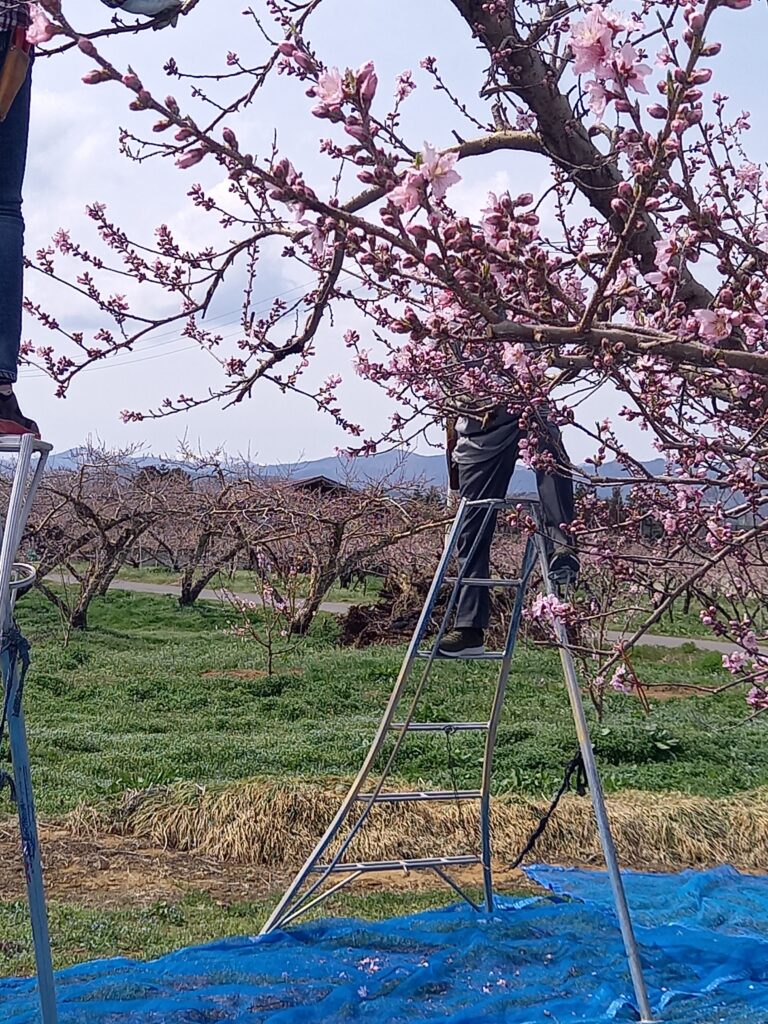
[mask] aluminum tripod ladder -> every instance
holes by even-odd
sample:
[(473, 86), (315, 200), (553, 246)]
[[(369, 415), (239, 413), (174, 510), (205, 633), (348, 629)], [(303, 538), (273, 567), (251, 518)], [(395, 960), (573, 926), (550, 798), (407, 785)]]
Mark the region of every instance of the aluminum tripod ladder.
[(22, 706), (24, 679), (28, 658), (28, 646), (15, 625), (14, 614), (16, 598), (33, 585), (37, 572), (32, 566), (14, 562), (22, 539), (30, 511), (52, 446), (28, 434), (21, 437), (8, 435), (0, 436), (0, 453), (18, 457), (0, 544), (0, 668), (2, 672), (3, 694), (1, 739), (7, 726), (13, 770), (13, 793), (18, 811), (22, 851), (35, 951), (42, 1024), (56, 1024), (57, 1014), (53, 970), (34, 800), (33, 796), (25, 721)]
[[(494, 910), (491, 820), (491, 789), (495, 746), (514, 651), (522, 618), (527, 586), (538, 564), (548, 594), (555, 594), (555, 583), (549, 576), (547, 547), (535, 498), (516, 499), (462, 500), (445, 543), (444, 550), (381, 722), (360, 770), (332, 822), (266, 922), (261, 934), (282, 928), (364, 874), (373, 872), (431, 870), (477, 910), (483, 909), (468, 896), (449, 874), (451, 869), (481, 864), (485, 909)], [(421, 722), (416, 714), (434, 663), (446, 661), (437, 654), (463, 586), (512, 589), (515, 597), (503, 651), (471, 656), (465, 660), (499, 661), (500, 665), (489, 720), (480, 722)], [(414, 857), (401, 860), (355, 861), (344, 857), (375, 805), (454, 800), (479, 802), (480, 855)], [(383, 789), (402, 744), (410, 733), (476, 731), (486, 734), (480, 790), (456, 791), (393, 792)], [(652, 1020), (644, 977), (630, 916), (574, 663), (564, 625), (558, 623), (555, 628), (563, 672), (631, 976), (642, 1022)], [(528, 505), (537, 529), (525, 546), (521, 576), (517, 579), (471, 579), (448, 575), (461, 529), (470, 509), (485, 508), (485, 519), (477, 532), (476, 545), (498, 511), (522, 505)], [(451, 587), (436, 636), (425, 647), (425, 638), (443, 585)], [(363, 792), (390, 737), (395, 741), (370, 791)], [(418, 676), (412, 695), (405, 692), (414, 676)], [(424, 662), (420, 674), (416, 672), (417, 663)]]

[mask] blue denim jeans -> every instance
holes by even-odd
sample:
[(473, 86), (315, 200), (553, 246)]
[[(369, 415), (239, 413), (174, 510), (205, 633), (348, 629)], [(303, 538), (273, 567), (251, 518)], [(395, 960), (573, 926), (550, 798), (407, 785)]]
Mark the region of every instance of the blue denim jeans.
[[(25, 83), (17, 96), (5, 121), (0, 123), (0, 384), (14, 382), (17, 378), (17, 367), (22, 328), (24, 223), (22, 215), (22, 188), (26, 162), (30, 107), (31, 83), (31, 67)], [(4, 61), (10, 39), (10, 32), (0, 32), (0, 62)]]

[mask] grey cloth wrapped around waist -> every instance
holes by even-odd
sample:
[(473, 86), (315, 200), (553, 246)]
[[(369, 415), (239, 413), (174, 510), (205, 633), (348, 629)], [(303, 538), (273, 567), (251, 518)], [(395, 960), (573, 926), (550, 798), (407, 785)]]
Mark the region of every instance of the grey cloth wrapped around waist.
[(493, 458), (511, 444), (516, 442), (520, 437), (519, 416), (505, 411), (500, 411), (495, 414), (488, 425), (484, 427), (483, 421), (467, 416), (458, 417), (456, 424), (457, 442), (453, 454), (453, 460), (456, 464), (465, 465), (480, 463)]

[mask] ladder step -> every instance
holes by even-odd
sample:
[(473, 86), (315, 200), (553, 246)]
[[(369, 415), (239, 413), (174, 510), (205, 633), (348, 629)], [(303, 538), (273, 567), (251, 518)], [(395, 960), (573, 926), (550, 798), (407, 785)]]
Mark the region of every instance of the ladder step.
[[(457, 656), (453, 655), (446, 656), (438, 653), (434, 655), (435, 660), (446, 661), (474, 660), (483, 661), (502, 661), (506, 655), (502, 652), (485, 652), (481, 654), (474, 654)], [(428, 650), (419, 650), (416, 656), (421, 659), (427, 659), (432, 657), (432, 651)]]
[[(12, 435), (0, 434), (0, 453), (14, 453), (20, 451), (22, 439), (26, 435)], [(50, 453), (53, 449), (53, 444), (35, 438), (32, 444), (32, 451), (38, 453)]]
[(426, 722), (412, 722), (407, 724), (403, 723), (392, 723), (389, 728), (393, 731), (402, 731), (405, 727), (406, 731), (421, 732), (448, 732), (446, 733), (465, 731), (487, 731), (489, 728), (489, 722), (438, 722), (434, 723)]
[(466, 791), (427, 791), (417, 792), (413, 791), (399, 792), (382, 792), (377, 795), (371, 794), (359, 794), (356, 800), (371, 803), (437, 802), (443, 801), (480, 799), (482, 793), (478, 790), (468, 790)]
[(474, 855), (455, 856), (384, 861), (361, 862), (355, 863), (340, 863), (332, 866), (328, 865), (316, 865), (311, 869), (313, 873), (346, 873), (409, 870), (413, 870), (475, 865), (481, 863), (480, 858)]
[(459, 582), (464, 586), (471, 586), (491, 588), (519, 588), (522, 584), (522, 579), (504, 579), (498, 578), (484, 579), (480, 578), (460, 579), (457, 577), (446, 577), (443, 582), (453, 584)]

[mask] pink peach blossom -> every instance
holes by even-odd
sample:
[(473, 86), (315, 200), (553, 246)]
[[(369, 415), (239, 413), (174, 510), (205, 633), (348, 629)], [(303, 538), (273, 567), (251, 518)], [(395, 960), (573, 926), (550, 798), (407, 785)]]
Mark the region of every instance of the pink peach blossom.
[(39, 4), (34, 3), (30, 5), (29, 11), (31, 22), (26, 35), (27, 41), (30, 45), (36, 45), (50, 41), (56, 35), (60, 32), (59, 27), (52, 23), (47, 16), (45, 12)]
[(423, 194), (425, 182), (421, 172), (413, 168), (409, 168), (400, 184), (388, 193), (388, 197), (393, 204), (404, 211), (409, 211), (414, 209), (420, 204)]
[(588, 105), (591, 111), (599, 118), (602, 116), (612, 95), (606, 88), (603, 82), (596, 81), (587, 81), (584, 87), (589, 96)]
[(449, 187), (461, 181), (461, 177), (454, 169), (459, 155), (455, 153), (440, 153), (425, 142), (420, 167), (423, 178), (431, 184), (434, 196), (438, 199), (442, 199)]
[(577, 74), (596, 72), (603, 77), (608, 77), (613, 47), (613, 37), (614, 31), (606, 19), (602, 8), (595, 3), (583, 20), (575, 24), (570, 32), (569, 42), (575, 58), (574, 71)]
[(622, 81), (636, 92), (644, 94), (649, 94), (644, 80), (651, 72), (650, 66), (639, 62), (640, 58), (634, 47), (628, 42), (621, 47), (616, 58), (616, 65)]
[(699, 337), (707, 341), (716, 342), (727, 338), (731, 333), (731, 327), (726, 313), (709, 309), (694, 311), (693, 315), (698, 324)]
[(345, 96), (343, 78), (338, 68), (334, 67), (319, 74), (317, 83), (313, 90), (314, 94), (322, 104), (330, 108), (338, 107), (343, 103)]

